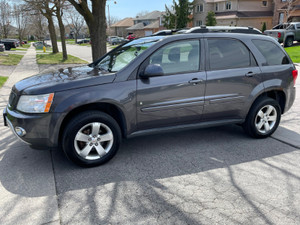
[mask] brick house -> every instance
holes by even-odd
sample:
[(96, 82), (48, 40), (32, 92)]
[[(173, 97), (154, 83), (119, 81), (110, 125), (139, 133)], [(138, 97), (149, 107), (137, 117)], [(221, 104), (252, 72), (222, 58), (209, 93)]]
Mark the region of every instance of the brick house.
[(273, 24), (273, 7), (272, 0), (214, 0), (194, 0), (194, 8), (193, 12), (194, 16), (194, 26), (206, 25), (205, 24), (208, 11), (212, 11), (216, 14), (217, 25), (238, 26), (251, 26), (261, 30), (263, 23), (266, 23), (267, 29), (271, 28)]
[(137, 37), (141, 37), (148, 36), (160, 30), (164, 29), (162, 22), (162, 17), (163, 13), (159, 11), (153, 11), (143, 16), (137, 17), (133, 19), (134, 25), (126, 29), (127, 31), (127, 33), (132, 33)]
[(133, 26), (134, 23), (132, 18), (126, 18), (114, 24), (110, 27), (112, 31), (112, 35), (116, 36), (125, 37), (127, 36), (128, 31), (126, 29), (132, 26)]
[(287, 0), (274, 0), (274, 10), (273, 25), (289, 21), (290, 22), (300, 22), (300, 0), (294, 0), (291, 5), (290, 8), (290, 10), (288, 10), (288, 4)]

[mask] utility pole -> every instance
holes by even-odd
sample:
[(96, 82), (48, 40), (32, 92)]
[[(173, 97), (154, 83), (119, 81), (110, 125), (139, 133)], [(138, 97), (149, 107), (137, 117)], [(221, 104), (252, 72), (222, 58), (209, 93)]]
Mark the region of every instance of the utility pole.
[[(107, 3), (107, 7), (108, 21), (108, 28), (110, 29), (111, 24), (110, 13), (109, 4)], [(117, 1), (112, 2), (115, 4), (117, 4)], [(112, 0), (106, 0), (108, 1), (106, 2), (110, 1)]]

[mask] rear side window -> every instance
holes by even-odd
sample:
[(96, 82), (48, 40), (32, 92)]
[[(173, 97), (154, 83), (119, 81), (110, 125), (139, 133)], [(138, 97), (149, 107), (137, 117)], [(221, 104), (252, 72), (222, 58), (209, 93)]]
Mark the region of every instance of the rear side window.
[(210, 70), (221, 70), (226, 69), (241, 68), (250, 67), (256, 65), (256, 63), (251, 52), (248, 49), (243, 43), (237, 40), (231, 39), (208, 39), (208, 45), (210, 65)]
[(265, 58), (267, 62), (267, 65), (271, 66), (272, 65), (276, 65), (289, 64), (289, 60), (287, 56), (284, 53), (276, 44), (271, 42), (272, 41), (260, 40), (251, 40)]

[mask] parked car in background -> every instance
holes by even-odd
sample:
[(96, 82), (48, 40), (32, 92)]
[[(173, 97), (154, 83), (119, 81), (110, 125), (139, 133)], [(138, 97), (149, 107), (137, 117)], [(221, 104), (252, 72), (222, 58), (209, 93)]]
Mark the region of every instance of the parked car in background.
[(52, 46), (48, 44), (44, 41), (37, 41), (39, 42), (34, 42), (33, 45), (36, 49), (37, 48), (43, 46), (47, 47), (51, 47)]
[(199, 27), (194, 27), (186, 31), (185, 33), (198, 33), (217, 32), (222, 32), (235, 33), (239, 33), (256, 34), (261, 34), (263, 33), (259, 30), (255, 28), (251, 27), (242, 27), (224, 26), (204, 26), (206, 25)]
[(273, 39), (264, 35), (221, 33), (203, 33), (180, 35), (147, 37), (134, 40), (119, 46), (88, 66), (70, 68), (53, 73), (39, 75), (27, 78), (15, 84), (11, 91), (8, 104), (3, 113), (5, 125), (10, 127), (16, 136), (36, 148), (45, 147), (51, 148), (61, 146), (67, 157), (78, 165), (88, 167), (100, 165), (110, 160), (116, 153), (123, 138), (154, 132), (165, 132), (173, 129), (203, 127), (231, 124), (241, 124), (247, 134), (255, 138), (267, 138), (278, 128), (281, 116), (290, 109), (295, 99), (295, 85), (298, 73), (293, 63), (280, 44)]
[(118, 38), (118, 36), (108, 36), (107, 38), (107, 42), (111, 42), (109, 41), (113, 38)]
[(4, 44), (0, 44), (0, 52), (2, 52), (6, 49), (5, 48)]
[(278, 40), (279, 43), (283, 43), (284, 47), (290, 47), (292, 46), (294, 41), (300, 41), (300, 22), (291, 22), (289, 26), (284, 29), (280, 29), (268, 30), (264, 31), (264, 34), (272, 37)]
[(125, 38), (130, 41), (136, 39), (136, 38), (134, 34), (130, 34)]
[(17, 43), (16, 40), (12, 39), (2, 39), (0, 42), (1, 43), (5, 45), (5, 50), (10, 50), (11, 48), (15, 48), (17, 47)]
[(77, 44), (83, 44), (90, 43), (90, 39), (84, 39), (77, 41)]
[(129, 40), (122, 38), (124, 37), (116, 37), (114, 38), (110, 38), (109, 44), (114, 45), (121, 44), (126, 42)]

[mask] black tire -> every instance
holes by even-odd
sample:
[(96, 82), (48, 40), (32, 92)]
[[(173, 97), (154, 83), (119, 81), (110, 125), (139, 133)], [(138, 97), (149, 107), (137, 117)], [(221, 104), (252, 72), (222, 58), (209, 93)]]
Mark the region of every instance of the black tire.
[[(273, 99), (266, 97), (262, 98), (261, 98), (254, 102), (246, 118), (246, 120), (243, 125), (243, 127), (246, 133), (252, 137), (257, 138), (264, 138), (268, 137), (274, 133), (278, 126), (281, 118), (281, 109), (277, 101)], [(269, 112), (267, 111), (270, 110)]]
[[(121, 140), (121, 132), (120, 128), (118, 124), (112, 117), (105, 113), (98, 111), (88, 111), (79, 114), (70, 120), (63, 133), (62, 142), (62, 146), (63, 150), (67, 157), (69, 159), (76, 164), (83, 167), (91, 167), (98, 166), (107, 162), (115, 155), (119, 148)], [(84, 140), (84, 141), (77, 140), (79, 139)], [(106, 141), (104, 139), (110, 139)], [(94, 129), (94, 133), (92, 132)]]
[(285, 43), (284, 42), (284, 47), (291, 47), (293, 45), (293, 41), (294, 41), (293, 37), (287, 37)]

